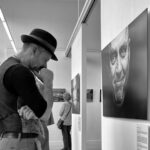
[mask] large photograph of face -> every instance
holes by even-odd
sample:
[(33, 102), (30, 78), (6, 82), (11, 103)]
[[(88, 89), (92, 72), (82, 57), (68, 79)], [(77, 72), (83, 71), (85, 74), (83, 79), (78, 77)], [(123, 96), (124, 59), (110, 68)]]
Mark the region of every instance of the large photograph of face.
[(103, 95), (103, 116), (114, 117), (128, 118), (139, 119), (147, 119), (147, 47), (148, 43), (147, 34), (147, 9), (142, 14), (137, 17), (132, 23), (119, 33), (117, 37), (113, 40), (103, 49), (102, 54), (102, 73)]
[(72, 113), (75, 114), (80, 114), (80, 77), (78, 73), (71, 81), (71, 87), (72, 101)]

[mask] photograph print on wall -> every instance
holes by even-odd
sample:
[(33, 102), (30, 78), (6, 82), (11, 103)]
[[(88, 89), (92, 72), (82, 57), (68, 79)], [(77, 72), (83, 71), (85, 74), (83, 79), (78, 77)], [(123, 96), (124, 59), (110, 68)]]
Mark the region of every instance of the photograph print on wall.
[(147, 120), (147, 81), (147, 54), (148, 46), (147, 48), (148, 43), (147, 26), (148, 22), (147, 17), (148, 13), (147, 9), (141, 13), (136, 19), (120, 32), (117, 37), (113, 40), (103, 49), (102, 54), (102, 78), (103, 86), (102, 84), (103, 90), (103, 115), (107, 117), (129, 118), (136, 119), (142, 119)]
[(72, 101), (72, 113), (75, 114), (80, 114), (80, 75), (78, 74), (74, 77), (75, 78), (71, 80), (71, 87)]

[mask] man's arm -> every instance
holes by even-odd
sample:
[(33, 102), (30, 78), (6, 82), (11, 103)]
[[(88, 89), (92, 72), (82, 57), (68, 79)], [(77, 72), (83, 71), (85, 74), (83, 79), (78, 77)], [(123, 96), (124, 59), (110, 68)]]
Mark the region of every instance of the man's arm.
[[(47, 108), (45, 112), (41, 117), (40, 119), (47, 122), (49, 120), (51, 113), (53, 102), (52, 85), (51, 87), (53, 79), (53, 74), (50, 70), (44, 69), (44, 72), (43, 70), (41, 71), (44, 75), (42, 76), (44, 76), (42, 80), (46, 80), (47, 82), (44, 86), (44, 83), (36, 76), (35, 75), (36, 84), (38, 88), (38, 89), (41, 94), (45, 99), (47, 102)], [(25, 119), (29, 120), (30, 119), (37, 119), (37, 118), (33, 111), (27, 106), (23, 106), (23, 108), (22, 106), (20, 110), (19, 108), (19, 112), (20, 116), (21, 116)]]
[(65, 104), (63, 103), (59, 112), (59, 115), (62, 117), (65, 110)]
[(13, 66), (7, 70), (4, 76), (4, 80), (3, 78), (4, 85), (8, 91), (9, 91), (19, 97), (23, 100), (23, 105), (26, 105), (30, 107), (33, 111), (37, 117), (41, 117), (45, 111), (47, 107), (47, 103), (46, 102), (40, 93), (36, 85), (34, 76), (33, 75), (27, 68), (19, 64)]
[(69, 112), (71, 108), (71, 105), (66, 103), (65, 102), (60, 111), (60, 113), (61, 119), (64, 120)]
[(40, 118), (41, 120), (48, 121), (49, 118), (52, 110), (53, 102), (53, 73), (52, 71), (45, 68), (44, 68), (42, 69), (41, 70), (39, 75), (38, 73), (38, 77), (43, 81), (43, 84), (41, 83), (39, 83), (43, 85), (41, 85), (40, 84), (39, 89), (42, 95), (46, 101), (47, 103), (47, 108), (45, 112)]

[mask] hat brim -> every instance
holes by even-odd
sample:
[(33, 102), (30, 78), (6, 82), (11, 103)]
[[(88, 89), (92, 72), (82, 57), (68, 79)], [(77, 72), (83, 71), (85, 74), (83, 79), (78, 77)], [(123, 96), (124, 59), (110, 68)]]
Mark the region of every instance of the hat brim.
[(39, 45), (44, 48), (52, 55), (51, 59), (55, 60), (56, 62), (58, 59), (54, 53), (51, 49), (51, 48), (47, 46), (41, 41), (29, 35), (21, 35), (21, 39), (23, 43), (34, 43), (38, 45)]

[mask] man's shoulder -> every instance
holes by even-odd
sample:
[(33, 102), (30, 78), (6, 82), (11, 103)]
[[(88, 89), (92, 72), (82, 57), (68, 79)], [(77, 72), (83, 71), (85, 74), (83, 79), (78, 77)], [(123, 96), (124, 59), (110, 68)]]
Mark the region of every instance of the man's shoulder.
[(9, 57), (1, 64), (4, 64), (10, 62), (13, 64), (14, 62), (15, 64), (18, 63), (16, 64), (20, 63), (20, 61), (14, 57)]
[(6, 59), (0, 66), (0, 74), (6, 74), (8, 72), (12, 72), (12, 74), (15, 69), (16, 71), (16, 68), (26, 68), (22, 66), (24, 65), (21, 65), (19, 61), (16, 59), (12, 57), (10, 57)]
[(4, 68), (8, 69), (14, 67), (14, 68), (23, 67), (24, 69), (24, 67), (19, 61), (19, 60), (13, 57), (10, 57), (8, 58), (1, 64), (1, 68)]
[(29, 76), (33, 76), (32, 72), (26, 67), (23, 65), (19, 63), (20, 64), (17, 63), (15, 64), (14, 64), (9, 67), (8, 68), (6, 72), (6, 75), (8, 73), (14, 76), (23, 76), (21, 77)]

